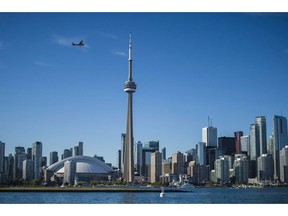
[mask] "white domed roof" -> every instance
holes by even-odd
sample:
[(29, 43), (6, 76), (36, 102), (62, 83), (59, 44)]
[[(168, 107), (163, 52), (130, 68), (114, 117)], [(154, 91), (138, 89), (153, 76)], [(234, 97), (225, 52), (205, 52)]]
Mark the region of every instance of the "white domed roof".
[(53, 164), (47, 168), (47, 172), (48, 171), (55, 173), (64, 173), (64, 163), (67, 161), (71, 161), (76, 162), (76, 173), (87, 173), (94, 174), (101, 173), (103, 174), (113, 172), (113, 169), (109, 166), (103, 162), (95, 158), (87, 156), (75, 156), (67, 158)]

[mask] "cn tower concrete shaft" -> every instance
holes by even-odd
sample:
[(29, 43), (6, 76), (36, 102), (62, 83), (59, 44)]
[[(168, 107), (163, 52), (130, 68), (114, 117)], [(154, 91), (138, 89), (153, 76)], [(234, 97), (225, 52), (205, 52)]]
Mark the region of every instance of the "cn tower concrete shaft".
[(128, 183), (132, 183), (134, 180), (134, 171), (133, 148), (134, 144), (133, 133), (133, 110), (132, 95), (136, 90), (136, 85), (132, 78), (132, 37), (130, 32), (129, 48), (128, 69), (128, 81), (126, 81), (124, 86), (124, 90), (128, 95), (128, 104), (127, 115), (126, 134), (125, 145), (123, 151), (124, 149), (124, 166), (123, 175), (124, 181)]

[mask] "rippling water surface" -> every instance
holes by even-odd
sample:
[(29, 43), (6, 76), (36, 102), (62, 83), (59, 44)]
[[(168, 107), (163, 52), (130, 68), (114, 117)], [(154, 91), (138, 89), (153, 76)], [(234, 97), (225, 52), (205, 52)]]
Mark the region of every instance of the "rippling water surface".
[(0, 203), (3, 204), (270, 204), (288, 204), (288, 188), (249, 188), (245, 189), (223, 188), (194, 188), (193, 192), (185, 193), (166, 193), (165, 197), (160, 198), (159, 193), (152, 192), (142, 193), (127, 193), (123, 192), (119, 193), (99, 192), (22, 192), (0, 192)]

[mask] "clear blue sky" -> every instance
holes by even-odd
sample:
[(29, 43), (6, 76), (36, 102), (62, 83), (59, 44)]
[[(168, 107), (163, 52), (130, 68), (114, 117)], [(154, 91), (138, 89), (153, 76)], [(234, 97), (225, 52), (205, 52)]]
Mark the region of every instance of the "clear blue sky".
[[(212, 117), (214, 126), (218, 128), (218, 136), (233, 136), (234, 131), (241, 130), (248, 136), (250, 124), (255, 122), (255, 116), (263, 115), (267, 116), (267, 135), (271, 135), (272, 123), (272, 114), (288, 116), (287, 84), (288, 78), (288, 13), (29, 13), (0, 13), (0, 73), (1, 77), (0, 94), (0, 141), (6, 143), (6, 155), (13, 153), (16, 146), (30, 147), (34, 141), (43, 142), (43, 154), (49, 158), (49, 152), (57, 150), (60, 157), (65, 148), (73, 147), (80, 141), (84, 141), (84, 154), (90, 156), (94, 155), (103, 156), (106, 161), (116, 165), (117, 151), (120, 147), (120, 136), (126, 129), (127, 94), (122, 90), (128, 74), (128, 53), (129, 31), (133, 36), (133, 77), (138, 89), (134, 95), (134, 133), (135, 141), (160, 140), (160, 148), (166, 147), (168, 156), (178, 151), (183, 152), (194, 147), (201, 139), (202, 127), (207, 126), (208, 116)], [(83, 47), (73, 47), (70, 42), (78, 42), (83, 39), (87, 45)]]

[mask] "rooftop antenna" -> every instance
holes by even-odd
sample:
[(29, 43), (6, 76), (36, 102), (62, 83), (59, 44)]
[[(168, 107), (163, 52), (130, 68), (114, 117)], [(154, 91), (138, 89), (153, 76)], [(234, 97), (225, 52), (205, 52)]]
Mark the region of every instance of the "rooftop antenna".
[(208, 116), (208, 127), (212, 126), (212, 117)]

